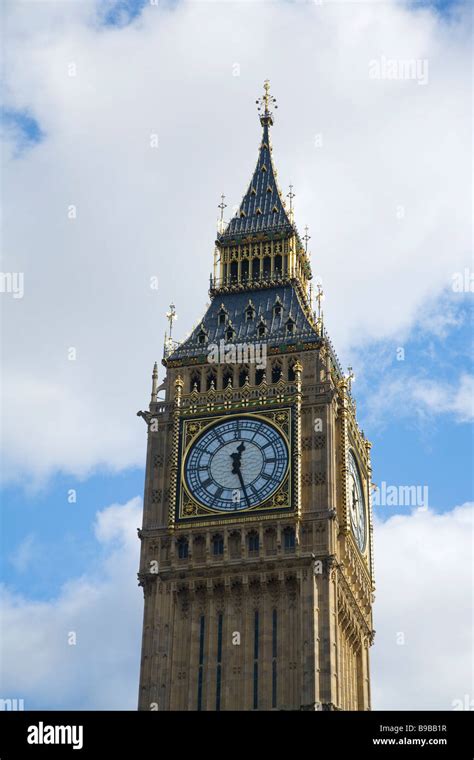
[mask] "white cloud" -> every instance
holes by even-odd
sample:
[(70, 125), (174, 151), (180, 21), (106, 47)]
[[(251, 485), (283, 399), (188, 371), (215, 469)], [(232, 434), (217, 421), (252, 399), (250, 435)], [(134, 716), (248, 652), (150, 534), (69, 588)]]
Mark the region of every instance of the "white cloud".
[(459, 387), (457, 390), (455, 397), (452, 403), (453, 410), (457, 415), (461, 421), (471, 421), (474, 417), (474, 376), (466, 374), (462, 374)]
[[(102, 557), (95, 568), (81, 577), (73, 578), (63, 586), (58, 596), (47, 601), (37, 601), (13, 594), (7, 587), (2, 587), (2, 698), (23, 698), (27, 709), (137, 709), (142, 612), (142, 593), (136, 582), (139, 547), (136, 529), (141, 523), (141, 500), (137, 497), (123, 505), (112, 505), (97, 514), (94, 528)], [(76, 645), (69, 645), (68, 636), (75, 632)]]
[(466, 316), (465, 308), (467, 301), (460, 299), (458, 294), (452, 292), (446, 292), (445, 298), (437, 298), (432, 302), (424, 303), (417, 316), (416, 332), (419, 337), (421, 333), (426, 337), (433, 336), (441, 340), (446, 339), (452, 330), (460, 327), (464, 324), (466, 317), (469, 318), (469, 312)]
[[(376, 637), (371, 659), (373, 705), (375, 709), (401, 710), (420, 709), (453, 709), (455, 699), (464, 702), (466, 694), (474, 699), (472, 642), (473, 528), (473, 504), (468, 503), (442, 514), (418, 510), (407, 516), (397, 515), (375, 526), (376, 595), (375, 620)], [(405, 644), (396, 644), (398, 635), (403, 633)]]
[[(67, 471), (79, 477), (85, 477), (98, 467), (116, 470), (132, 465), (143, 466), (144, 462), (141, 443), (145, 433), (145, 428), (136, 417), (133, 407), (123, 407), (126, 402), (122, 394), (117, 400), (117, 389), (112, 388), (106, 400), (99, 398), (92, 388), (78, 388), (79, 376), (70, 382), (66, 371), (61, 377), (49, 378), (45, 375), (32, 380), (20, 372), (6, 372), (3, 387), (3, 433), (5, 444), (3, 466), (7, 474), (15, 473), (18, 478), (34, 487), (41, 485), (46, 477), (58, 469)], [(78, 375), (89, 374), (90, 368), (78, 369)], [(69, 375), (73, 376), (76, 370), (71, 368)], [(20, 403), (27, 398), (28, 403)]]
[[(26, 709), (135, 709), (137, 700), (143, 596), (136, 584), (139, 545), (135, 529), (141, 521), (141, 502), (138, 497), (123, 505), (113, 505), (96, 514), (95, 535), (100, 545), (102, 559), (93, 571), (66, 583), (57, 597), (44, 603), (18, 596), (3, 588), (2, 657), (2, 697), (24, 698)], [(472, 659), (472, 504), (466, 504), (442, 515), (418, 510), (407, 516), (398, 515), (376, 525), (375, 536), (377, 596), (375, 610), (376, 641), (371, 653), (371, 672), (374, 709), (451, 709), (453, 700), (474, 697), (471, 681)], [(71, 631), (77, 632), (77, 646), (69, 646), (66, 639)], [(396, 643), (399, 632), (406, 637), (402, 647)]]
[[(470, 246), (470, 207), (469, 24), (446, 23), (429, 9), (412, 11), (398, 4), (181, 3), (172, 8), (147, 5), (139, 21), (121, 30), (99, 28), (93, 4), (20, 2), (8, 5), (7, 84), (11, 107), (30, 110), (47, 136), (43, 143), (4, 167), (4, 271), (25, 272), (25, 298), (2, 297), (5, 321), (3, 378), (5, 385), (4, 474), (7, 479), (40, 480), (57, 470), (84, 475), (101, 466), (118, 469), (144, 462), (145, 429), (134, 413), (148, 402), (152, 362), (161, 356), (164, 314), (172, 298), (177, 303), (182, 334), (201, 316), (205, 303), (220, 192), (225, 191), (229, 210), (240, 201), (254, 165), (260, 133), (253, 102), (268, 75), (280, 105), (274, 133), (275, 157), (283, 192), (291, 180), (296, 187), (296, 221), (310, 226), (314, 268), (324, 281), (326, 321), (340, 355), (349, 347), (400, 334), (417, 320), (421, 305), (450, 286), (453, 271), (463, 271)], [(374, 81), (369, 78), (369, 61), (380, 57), (429, 59), (429, 84), (422, 86), (412, 81)], [(148, 287), (153, 275), (159, 278), (158, 293)], [(158, 134), (159, 149), (150, 148), (150, 135)], [(67, 350), (76, 347), (77, 361), (68, 361)], [(70, 205), (77, 208), (77, 219), (67, 219)], [(322, 135), (322, 147), (315, 147), (315, 136)]]
[(452, 413), (462, 422), (467, 422), (474, 419), (474, 376), (466, 373), (460, 377), (458, 386), (453, 388), (446, 384), (443, 384), (432, 381), (426, 381), (415, 384), (412, 389), (413, 399), (420, 404), (425, 406), (428, 410), (437, 413)]
[(371, 429), (384, 425), (388, 413), (396, 409), (399, 421), (403, 418), (411, 418), (420, 421), (431, 419), (433, 415), (450, 414), (459, 423), (471, 422), (474, 417), (474, 376), (464, 372), (455, 384), (444, 381), (440, 381), (414, 376), (392, 379), (388, 378), (376, 392), (370, 395), (367, 418)]

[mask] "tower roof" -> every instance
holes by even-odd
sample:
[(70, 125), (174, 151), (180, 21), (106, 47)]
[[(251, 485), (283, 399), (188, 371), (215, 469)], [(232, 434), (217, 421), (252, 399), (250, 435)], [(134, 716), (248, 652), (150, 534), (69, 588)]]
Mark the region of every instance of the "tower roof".
[(225, 243), (250, 234), (267, 233), (271, 235), (281, 235), (294, 234), (296, 230), (284, 205), (281, 192), (277, 184), (276, 173), (272, 159), (272, 149), (270, 139), (270, 127), (273, 123), (273, 115), (270, 109), (275, 100), (269, 93), (269, 82), (265, 81), (265, 95), (259, 100), (260, 119), (263, 129), (262, 137), (256, 166), (250, 183), (236, 214), (230, 221), (225, 229), (218, 237), (218, 243)]
[[(290, 285), (253, 292), (251, 295), (247, 292), (224, 294), (213, 300), (202, 320), (194, 329), (191, 335), (166, 358), (166, 364), (186, 359), (199, 358), (208, 353), (210, 344), (218, 344), (222, 340), (227, 341), (226, 332), (230, 326), (233, 332), (232, 340), (235, 344), (260, 342), (264, 340), (269, 347), (276, 347), (286, 344), (293, 346), (317, 342), (319, 338), (295, 289)], [(259, 335), (258, 326), (263, 323), (267, 328), (264, 336)], [(291, 320), (294, 326), (292, 333), (288, 334), (287, 323)], [(253, 312), (252, 319), (248, 318), (246, 312), (250, 305)], [(222, 322), (219, 318), (222, 313), (227, 317)], [(280, 310), (276, 311), (275, 306), (281, 306)], [(200, 341), (200, 333), (203, 337)]]

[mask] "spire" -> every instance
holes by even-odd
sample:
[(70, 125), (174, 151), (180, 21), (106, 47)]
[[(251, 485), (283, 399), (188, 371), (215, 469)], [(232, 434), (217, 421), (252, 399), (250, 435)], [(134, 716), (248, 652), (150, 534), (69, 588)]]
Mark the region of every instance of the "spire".
[(270, 141), (270, 128), (273, 124), (273, 117), (272, 108), (277, 108), (275, 99), (270, 93), (270, 86), (267, 79), (264, 84), (264, 95), (256, 101), (263, 130), (257, 163), (250, 183), (236, 214), (218, 237), (218, 242), (225, 242), (245, 236), (249, 234), (266, 232), (272, 234), (287, 235), (295, 232), (292, 222), (283, 204), (282, 197), (276, 181), (276, 173), (272, 159), (272, 149)]
[(152, 382), (151, 403), (158, 401), (158, 366), (156, 361), (154, 364), (152, 375)]

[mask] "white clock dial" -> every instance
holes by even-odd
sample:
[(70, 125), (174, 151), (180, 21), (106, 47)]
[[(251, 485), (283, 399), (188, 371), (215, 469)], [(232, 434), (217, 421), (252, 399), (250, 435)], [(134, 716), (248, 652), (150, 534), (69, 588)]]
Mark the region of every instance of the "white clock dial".
[(223, 512), (250, 509), (269, 499), (281, 485), (285, 477), (289, 461), (288, 447), (281, 433), (270, 423), (258, 417), (249, 416), (235, 416), (227, 420), (220, 421), (204, 431), (191, 446), (184, 463), (184, 472), (185, 482), (188, 490), (196, 500), (209, 509)]
[(358, 546), (361, 552), (364, 551), (366, 543), (366, 512), (364, 496), (358, 467), (353, 453), (349, 451), (349, 489), (348, 498), (350, 515), (351, 527)]

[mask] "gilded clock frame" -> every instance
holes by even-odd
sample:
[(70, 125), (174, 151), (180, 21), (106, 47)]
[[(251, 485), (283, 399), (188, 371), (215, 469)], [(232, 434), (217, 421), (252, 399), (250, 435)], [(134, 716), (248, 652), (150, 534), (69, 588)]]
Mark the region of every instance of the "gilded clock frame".
[[(294, 456), (296, 416), (294, 404), (281, 407), (269, 407), (257, 410), (241, 409), (229, 411), (224, 414), (203, 414), (181, 417), (179, 422), (178, 459), (178, 479), (176, 491), (176, 502), (174, 512), (174, 522), (177, 527), (193, 525), (226, 524), (233, 522), (240, 522), (258, 519), (273, 519), (275, 515), (295, 513), (295, 497)], [(271, 496), (259, 505), (227, 514), (222, 511), (213, 510), (199, 503), (187, 489), (184, 474), (184, 466), (190, 450), (197, 438), (214, 425), (220, 422), (227, 421), (232, 417), (260, 419), (273, 426), (283, 438), (288, 450), (288, 463), (284, 477), (280, 485)]]

